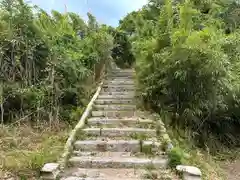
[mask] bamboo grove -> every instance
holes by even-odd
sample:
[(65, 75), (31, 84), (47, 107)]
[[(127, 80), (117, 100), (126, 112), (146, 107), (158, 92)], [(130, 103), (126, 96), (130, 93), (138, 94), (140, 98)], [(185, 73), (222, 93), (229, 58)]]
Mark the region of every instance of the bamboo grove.
[(81, 113), (82, 109), (87, 102), (88, 98), (94, 89), (94, 84), (96, 84), (107, 63), (111, 58), (111, 51), (114, 45), (112, 36), (108, 32), (108, 27), (103, 25), (99, 25), (93, 15), (89, 14), (87, 24), (79, 15), (70, 12), (66, 13), (60, 13), (54, 10), (49, 14), (43, 10), (37, 7), (33, 7), (21, 0), (3, 0), (0, 4), (0, 68), (0, 105), (1, 123), (15, 123), (19, 121), (26, 120), (35, 122), (48, 121), (52, 124), (63, 120), (68, 122), (74, 117), (76, 113)]
[(32, 7), (22, 0), (2, 0), (0, 4), (0, 107), (1, 123), (17, 122), (24, 120), (40, 123), (47, 120), (51, 125), (60, 121), (72, 122), (75, 117), (79, 117), (90, 96), (94, 90), (94, 86), (113, 59), (122, 67), (128, 67), (135, 64), (137, 75), (137, 82), (140, 94), (144, 104), (149, 109), (169, 117), (166, 123), (177, 129), (183, 129), (202, 147), (209, 147), (213, 150), (223, 147), (240, 146), (240, 141), (240, 110), (240, 27), (239, 10), (240, 6), (237, 1), (205, 0), (201, 1), (195, 0), (151, 0), (141, 9), (131, 13), (121, 20), (119, 25), (116, 29), (105, 25), (98, 24), (94, 16), (89, 13), (87, 23), (76, 13), (60, 13), (53, 10), (50, 14), (37, 7)]
[(198, 145), (202, 147), (206, 147), (212, 150), (218, 150), (222, 147), (240, 146), (240, 119), (240, 90), (240, 17), (239, 19), (240, 6), (237, 1), (231, 1), (209, 0), (205, 1), (193, 0), (150, 0), (147, 5), (138, 11), (134, 11), (121, 20), (118, 28), (126, 32), (132, 44), (132, 51), (136, 60), (136, 69), (140, 94), (145, 105), (157, 112), (170, 117), (166, 122), (171, 126), (177, 129), (184, 129), (188, 134), (189, 138), (193, 138)]

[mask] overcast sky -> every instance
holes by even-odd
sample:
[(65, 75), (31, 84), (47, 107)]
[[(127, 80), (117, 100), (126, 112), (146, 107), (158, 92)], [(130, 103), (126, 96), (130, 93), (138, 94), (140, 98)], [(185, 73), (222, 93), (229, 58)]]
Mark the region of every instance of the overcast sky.
[(64, 12), (65, 7), (65, 3), (68, 11), (75, 12), (79, 14), (84, 18), (86, 18), (86, 13), (89, 12), (93, 14), (97, 18), (98, 22), (103, 23), (114, 26), (118, 26), (118, 21), (128, 13), (137, 10), (147, 3), (148, 0), (30, 0), (33, 4), (37, 5), (49, 12), (52, 9), (59, 10), (57, 11)]

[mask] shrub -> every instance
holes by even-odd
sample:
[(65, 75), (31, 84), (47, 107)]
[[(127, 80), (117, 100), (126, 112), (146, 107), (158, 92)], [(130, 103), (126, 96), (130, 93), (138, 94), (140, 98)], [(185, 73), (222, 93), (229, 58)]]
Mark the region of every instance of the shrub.
[[(133, 48), (133, 52), (136, 58), (136, 67), (139, 91), (144, 103), (150, 105), (149, 107), (156, 111), (165, 110), (172, 112), (172, 116), (170, 124), (174, 127), (178, 127), (192, 130), (192, 137), (196, 140), (197, 144), (203, 147), (209, 146), (213, 150), (217, 150), (220, 143), (228, 147), (240, 144), (238, 129), (240, 124), (238, 119), (239, 115), (236, 110), (239, 108), (239, 69), (239, 30), (235, 29), (235, 33), (225, 34), (225, 23), (217, 14), (216, 7), (224, 11), (225, 7), (214, 2), (202, 3), (199, 4), (194, 1), (173, 2), (168, 0), (160, 6), (154, 7), (154, 3), (150, 4), (138, 11), (138, 16), (134, 19), (137, 25), (135, 35), (132, 39)], [(145, 18), (147, 14), (156, 14), (156, 8), (160, 9), (160, 15), (156, 18), (150, 20)]]
[(169, 159), (169, 165), (168, 163), (169, 167), (170, 167), (174, 169), (175, 169), (177, 165), (181, 165), (184, 164), (184, 152), (179, 148), (176, 147), (174, 148), (170, 151), (168, 155)]
[(103, 26), (98, 25), (94, 16), (88, 14), (89, 20), (87, 25), (78, 14), (72, 13), (62, 14), (53, 10), (51, 16), (41, 9), (33, 7), (21, 0), (13, 1), (3, 0), (0, 4), (1, 13), (0, 20), (0, 26), (1, 30), (0, 39), (0, 49), (1, 53), (0, 60), (0, 82), (2, 89), (0, 90), (1, 122), (7, 122), (14, 121), (18, 119), (30, 119), (34, 121), (45, 120), (54, 121), (65, 120), (69, 120), (70, 112), (78, 106), (84, 107), (89, 96), (88, 91), (85, 87), (95, 88), (95, 83), (100, 77), (105, 65), (110, 60), (111, 52), (113, 45), (113, 38)]

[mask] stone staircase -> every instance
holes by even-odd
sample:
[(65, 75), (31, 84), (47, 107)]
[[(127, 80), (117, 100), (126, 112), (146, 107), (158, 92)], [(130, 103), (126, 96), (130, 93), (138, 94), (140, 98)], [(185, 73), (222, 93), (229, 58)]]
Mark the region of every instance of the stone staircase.
[(105, 81), (98, 97), (95, 101), (91, 112), (91, 116), (87, 119), (85, 128), (78, 133), (78, 137), (73, 146), (74, 146), (73, 152), (68, 160), (67, 166), (60, 175), (60, 180), (119, 180), (124, 178), (126, 180), (152, 179), (169, 180), (177, 179), (176, 177), (170, 176), (168, 171), (166, 169), (168, 161), (167, 157), (163, 151), (161, 142), (159, 142), (156, 127), (156, 123), (155, 121), (138, 117), (138, 112), (136, 108), (135, 97), (134, 74), (134, 70), (114, 70)]

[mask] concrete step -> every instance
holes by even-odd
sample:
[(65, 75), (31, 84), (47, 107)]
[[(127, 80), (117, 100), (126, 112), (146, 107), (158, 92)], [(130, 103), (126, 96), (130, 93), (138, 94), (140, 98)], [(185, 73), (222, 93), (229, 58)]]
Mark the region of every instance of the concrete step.
[(135, 96), (130, 94), (127, 94), (123, 95), (100, 95), (99, 94), (98, 99), (133, 99), (134, 97)]
[[(141, 152), (142, 150), (147, 148), (153, 152), (157, 152), (159, 149), (161, 145), (160, 143), (151, 141), (130, 140), (107, 140), (109, 141), (101, 140), (86, 140), (84, 141), (76, 141), (74, 145), (75, 150), (77, 151), (98, 152), (102, 152), (107, 153), (107, 156), (113, 156), (111, 155), (112, 153), (115, 157), (117, 155), (113, 153), (124, 153), (128, 152), (133, 153)], [(100, 156), (97, 152), (96, 155)], [(100, 155), (103, 156), (103, 154)], [(111, 154), (108, 153), (110, 152)], [(131, 155), (130, 153), (129, 156)]]
[(120, 69), (116, 70), (112, 70), (111, 73), (135, 73), (135, 70), (133, 69)]
[(97, 117), (93, 117), (87, 120), (87, 124), (92, 126), (99, 125), (122, 125), (120, 124), (129, 125), (133, 125), (137, 126), (139, 124), (146, 125), (150, 125), (150, 124), (154, 125), (156, 123), (152, 120), (145, 119), (131, 118), (126, 118), (122, 119), (116, 118), (107, 118)]
[(92, 156), (86, 157), (87, 156), (83, 157), (71, 157), (69, 160), (69, 165), (73, 167), (86, 168), (145, 168), (149, 167), (158, 168), (166, 168), (167, 166), (168, 160), (163, 158), (155, 159), (144, 158), (130, 157), (96, 157)]
[(135, 79), (132, 75), (132, 77), (115, 77), (117, 76), (113, 77), (110, 76), (106, 77), (106, 81), (135, 81)]
[(110, 75), (117, 75), (115, 76), (120, 75), (135, 75), (136, 74), (135, 71), (113, 71), (108, 74)]
[(101, 92), (101, 93), (118, 92), (124, 93), (133, 92), (135, 89), (135, 87), (126, 87), (112, 86), (110, 87), (106, 86), (104, 87), (103, 85), (103, 88)]
[[(170, 170), (164, 169), (160, 169), (152, 170), (148, 169), (124, 168), (117, 169), (113, 168), (105, 168), (99, 169), (89, 168), (91, 169), (83, 168), (69, 168), (71, 169), (66, 169), (66, 170), (62, 176), (62, 180), (124, 180), (143, 180), (141, 179), (148, 180), (158, 180), (179, 180), (179, 179), (173, 172), (172, 174)], [(82, 178), (84, 179), (79, 179)]]
[(117, 72), (129, 72), (134, 73), (135, 71), (135, 69), (119, 69), (117, 70), (113, 70), (111, 71), (112, 73)]
[(97, 99), (95, 102), (95, 104), (102, 105), (111, 105), (109, 104), (117, 105), (115, 104), (119, 105), (123, 105), (121, 104), (125, 105), (129, 105), (129, 104), (133, 105), (135, 104), (133, 99)]
[(122, 70), (120, 71), (113, 71), (108, 74), (135, 74), (135, 71), (131, 70)]
[(135, 74), (125, 73), (118, 73), (116, 74), (110, 74), (109, 77), (114, 78), (120, 78), (133, 79), (135, 78)]
[[(120, 178), (113, 178), (115, 177), (107, 178), (97, 178), (83, 177), (72, 176), (63, 178), (59, 179), (61, 180), (123, 180)], [(124, 178), (124, 180), (140, 180), (135, 178), (133, 178), (135, 179), (131, 178)]]
[(97, 151), (104, 152), (108, 151), (113, 152), (140, 152), (141, 149), (139, 140), (112, 140), (108, 141), (92, 140), (88, 140), (84, 141), (76, 141), (74, 145), (74, 146), (76, 150), (87, 151)]
[(108, 80), (104, 81), (104, 84), (115, 85), (133, 85), (136, 83), (132, 80), (125, 79), (127, 80)]
[(93, 108), (96, 110), (113, 110), (117, 111), (120, 110), (118, 111), (125, 110), (132, 110), (132, 111), (136, 110), (136, 105), (100, 105), (102, 104), (98, 105), (96, 104), (97, 105), (93, 105)]
[(107, 84), (103, 84), (103, 90), (106, 91), (110, 92), (115, 91), (119, 91), (117, 92), (122, 91), (133, 91), (135, 90), (135, 86), (133, 85), (115, 85)]
[[(131, 156), (135, 154), (132, 152), (115, 152), (107, 151), (103, 152), (95, 151), (88, 152), (90, 151), (73, 151), (73, 155), (74, 157), (76, 156), (87, 157), (91, 156), (98, 157), (131, 157)], [(136, 152), (134, 153), (138, 155), (138, 152)]]
[(90, 156), (94, 156), (98, 153), (100, 152), (94, 151), (90, 151), (92, 152), (88, 151), (74, 150), (72, 153), (73, 156), (82, 156), (80, 157), (84, 156), (88, 156), (86, 157)]
[(95, 117), (116, 117), (114, 118), (121, 117), (131, 117), (135, 116), (136, 112), (131, 110), (119, 111), (114, 110), (104, 111), (98, 110), (100, 111), (92, 111), (92, 116)]
[[(66, 176), (72, 177), (76, 177), (83, 178), (81, 177), (93, 178), (104, 178), (108, 180), (117, 180), (115, 179), (120, 180), (124, 179), (125, 180), (129, 180), (134, 178), (134, 180), (138, 180), (142, 178), (148, 171), (144, 169), (135, 169), (130, 168), (126, 169), (126, 168), (117, 169), (111, 168), (98, 169), (90, 168), (92, 169), (80, 168), (70, 168), (72, 169), (68, 169), (64, 174)], [(97, 180), (99, 179), (95, 179)]]
[(87, 129), (83, 129), (83, 133), (84, 131), (86, 135), (95, 136), (119, 137), (128, 137), (135, 136), (133, 137), (140, 135), (138, 136), (152, 137), (156, 136), (156, 130), (152, 129), (136, 128), (85, 128)]
[(110, 92), (102, 91), (100, 94), (100, 96), (130, 96), (134, 98), (135, 98), (135, 94), (136, 96), (135, 92), (132, 92), (128, 91), (130, 92), (125, 91), (121, 92), (122, 91), (116, 92)]

